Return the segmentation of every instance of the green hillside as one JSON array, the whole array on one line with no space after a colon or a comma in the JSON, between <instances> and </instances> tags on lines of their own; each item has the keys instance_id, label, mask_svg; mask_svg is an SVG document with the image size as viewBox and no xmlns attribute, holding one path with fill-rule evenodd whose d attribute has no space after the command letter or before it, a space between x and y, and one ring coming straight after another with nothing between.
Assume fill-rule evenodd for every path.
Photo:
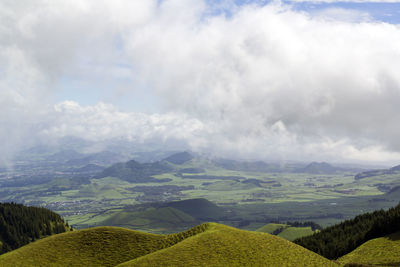
<instances>
[{"instance_id":1,"label":"green hillside","mask_svg":"<svg viewBox=\"0 0 400 267\"><path fill-rule=\"evenodd\" d=\"M293 243L278 237L263 233L245 231L214 223L208 223L208 229L204 232L184 240L176 245L136 259L118 266L297 266L338 266L337 264L326 259Z\"/></svg>"},{"instance_id":2,"label":"green hillside","mask_svg":"<svg viewBox=\"0 0 400 267\"><path fill-rule=\"evenodd\" d=\"M312 227L289 227L285 229L280 233L279 232L278 236L290 241L292 241L296 239L301 237L308 236L312 235L314 232L311 228Z\"/></svg>"},{"instance_id":3,"label":"green hillside","mask_svg":"<svg viewBox=\"0 0 400 267\"><path fill-rule=\"evenodd\" d=\"M400 266L400 232L389 235L385 237L378 238L370 240L360 246L350 253L338 259L339 262L347 264L352 263L364 264L382 266Z\"/></svg>"},{"instance_id":4,"label":"green hillside","mask_svg":"<svg viewBox=\"0 0 400 267\"><path fill-rule=\"evenodd\" d=\"M23 247L0 256L0 266L114 266L118 264L153 252L175 244L188 237L200 233L206 229L206 225L200 225L182 233L167 235L157 235L115 227L99 227L76 231L61 234L42 239Z\"/></svg>"},{"instance_id":5,"label":"green hillside","mask_svg":"<svg viewBox=\"0 0 400 267\"><path fill-rule=\"evenodd\" d=\"M191 216L177 209L170 207L166 207L154 208L152 207L142 211L122 211L115 214L99 224L103 225L116 226L127 227L133 229L137 229L144 230L148 232L166 232L166 228L167 230L174 229L181 230L182 228L186 228L191 227L199 223L197 220Z\"/></svg>"},{"instance_id":6,"label":"green hillside","mask_svg":"<svg viewBox=\"0 0 400 267\"><path fill-rule=\"evenodd\" d=\"M312 235L314 232L310 226L302 227L297 227L286 224L270 223L263 226L256 230L258 232L262 232L271 234L276 235L290 241L296 240L295 239L307 236Z\"/></svg>"},{"instance_id":7,"label":"green hillside","mask_svg":"<svg viewBox=\"0 0 400 267\"><path fill-rule=\"evenodd\" d=\"M287 227L289 225L283 224L273 223L269 223L265 225L256 230L258 232L260 232L272 234L276 231Z\"/></svg>"},{"instance_id":8,"label":"green hillside","mask_svg":"<svg viewBox=\"0 0 400 267\"><path fill-rule=\"evenodd\" d=\"M100 227L70 232L56 235L39 240L28 245L0 256L0 266L114 266L122 264L118 266L297 266L338 266L337 264L326 259L295 244L278 237L263 233L245 231L214 223L207 223L195 227L187 231L176 234L166 235L151 234L115 227Z\"/></svg>"}]
</instances>

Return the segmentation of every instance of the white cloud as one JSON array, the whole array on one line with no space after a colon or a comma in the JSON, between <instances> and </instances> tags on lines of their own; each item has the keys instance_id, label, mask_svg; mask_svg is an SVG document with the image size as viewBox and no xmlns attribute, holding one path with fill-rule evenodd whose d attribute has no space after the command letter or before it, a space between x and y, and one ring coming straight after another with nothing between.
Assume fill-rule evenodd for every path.
<instances>
[{"instance_id":1,"label":"white cloud","mask_svg":"<svg viewBox=\"0 0 400 267\"><path fill-rule=\"evenodd\" d=\"M203 1L192 0L135 1L3 1L0 5L0 66L1 140L7 140L10 135L17 137L8 146L9 154L16 145L26 145L27 136L40 138L73 135L95 140L123 137L140 142L154 138L161 141L181 140L196 150L207 151L220 155L267 159L356 160L400 160L399 126L396 115L400 112L400 78L397 72L400 67L400 30L398 26L368 20L366 14L337 10L329 10L317 16L293 10L280 2L264 5L255 4L236 6L229 1L223 3L224 8L229 8L230 14L216 12ZM121 112L117 107L101 103L91 106L84 106L68 101L53 105L51 94L65 76L82 79L92 87L121 78L129 78L132 82L126 91L148 88L163 106L158 109L166 112L154 115Z\"/></svg>"}]
</instances>

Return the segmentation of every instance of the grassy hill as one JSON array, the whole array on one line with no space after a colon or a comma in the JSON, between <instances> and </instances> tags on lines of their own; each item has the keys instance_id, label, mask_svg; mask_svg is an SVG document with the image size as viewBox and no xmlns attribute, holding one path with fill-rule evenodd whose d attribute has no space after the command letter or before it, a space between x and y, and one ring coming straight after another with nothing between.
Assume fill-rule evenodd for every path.
<instances>
[{"instance_id":1,"label":"grassy hill","mask_svg":"<svg viewBox=\"0 0 400 267\"><path fill-rule=\"evenodd\" d=\"M171 229L180 230L184 228L191 227L199 223L199 221L192 217L192 216L172 207L166 207L154 208L152 207L142 211L122 211L117 213L113 215L109 218L101 223L101 225L118 226L126 227L136 229L140 229L149 232L157 232L162 233L171 231L166 231L166 229L170 230Z\"/></svg>"},{"instance_id":2,"label":"grassy hill","mask_svg":"<svg viewBox=\"0 0 400 267\"><path fill-rule=\"evenodd\" d=\"M195 227L187 231L176 234L166 235L156 235L114 227L99 227L55 235L35 242L16 250L0 256L0 266L129 266L297 266L338 266L337 264L284 239L264 233L250 232L214 223L207 223Z\"/></svg>"},{"instance_id":3,"label":"grassy hill","mask_svg":"<svg viewBox=\"0 0 400 267\"><path fill-rule=\"evenodd\" d=\"M205 225L200 225L187 231L178 234L164 235L159 235L140 232L117 227L99 227L76 231L56 235L39 240L21 248L0 256L0 266L114 266L118 264L156 251L171 246L192 235L195 235L207 229Z\"/></svg>"},{"instance_id":4,"label":"grassy hill","mask_svg":"<svg viewBox=\"0 0 400 267\"><path fill-rule=\"evenodd\" d=\"M368 241L357 248L353 251L337 260L341 263L348 264L353 263L373 265L384 266L400 266L400 232L389 235L388 236L374 239Z\"/></svg>"},{"instance_id":5,"label":"grassy hill","mask_svg":"<svg viewBox=\"0 0 400 267\"><path fill-rule=\"evenodd\" d=\"M336 266L338 265L320 256L290 242L278 237L263 233L245 231L222 225L209 222L207 230L202 233L186 239L176 245L119 265L121 266L297 266Z\"/></svg>"},{"instance_id":6,"label":"grassy hill","mask_svg":"<svg viewBox=\"0 0 400 267\"><path fill-rule=\"evenodd\" d=\"M306 236L312 235L314 232L310 226L304 227L297 227L286 224L269 223L256 230L258 232L262 232L276 235L290 241Z\"/></svg>"}]
</instances>

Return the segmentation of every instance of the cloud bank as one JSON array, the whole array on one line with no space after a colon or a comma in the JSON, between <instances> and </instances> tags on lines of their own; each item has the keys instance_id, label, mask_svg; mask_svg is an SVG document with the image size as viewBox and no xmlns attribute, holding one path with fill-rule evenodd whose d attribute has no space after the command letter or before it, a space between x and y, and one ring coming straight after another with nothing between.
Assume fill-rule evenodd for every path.
<instances>
[{"instance_id":1,"label":"cloud bank","mask_svg":"<svg viewBox=\"0 0 400 267\"><path fill-rule=\"evenodd\" d=\"M399 125L397 115L400 111L400 28L396 25L374 21L364 14L361 18L351 19L351 15L339 16L322 16L294 10L289 6L278 2L267 4L254 3L238 6L228 1L216 6L199 0L122 1L71 1L3 2L0 7L0 84L1 122L0 139L9 145L5 154L11 154L14 148L28 146L27 140L54 138L71 135L93 140L121 137L137 142L155 138L161 142L180 140L193 150L212 153L216 155L269 160L291 159L295 160L366 161L386 161L395 162L400 160ZM129 85L118 91L129 96L129 92L145 88L159 101L158 114L123 112L115 105L101 103L86 107L70 100L55 104L52 96L66 77L84 80L89 86L96 87L107 81L110 85L107 90L116 90L120 76L129 78Z\"/></svg>"}]
</instances>

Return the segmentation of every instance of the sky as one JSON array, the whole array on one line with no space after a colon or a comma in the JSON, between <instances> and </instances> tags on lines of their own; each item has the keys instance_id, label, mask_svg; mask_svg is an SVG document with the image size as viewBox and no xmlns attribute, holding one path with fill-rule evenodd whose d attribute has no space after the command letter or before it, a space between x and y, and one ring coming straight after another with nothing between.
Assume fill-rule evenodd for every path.
<instances>
[{"instance_id":1,"label":"sky","mask_svg":"<svg viewBox=\"0 0 400 267\"><path fill-rule=\"evenodd\" d=\"M2 144L0 164L10 161L20 150L71 135L93 141L120 139L141 143L157 140L161 145L176 142L184 144L189 150L224 157L264 160L288 160L400 164L400 122L400 1L338 1L186 0L50 0L0 0L0 140Z\"/></svg>"}]
</instances>

